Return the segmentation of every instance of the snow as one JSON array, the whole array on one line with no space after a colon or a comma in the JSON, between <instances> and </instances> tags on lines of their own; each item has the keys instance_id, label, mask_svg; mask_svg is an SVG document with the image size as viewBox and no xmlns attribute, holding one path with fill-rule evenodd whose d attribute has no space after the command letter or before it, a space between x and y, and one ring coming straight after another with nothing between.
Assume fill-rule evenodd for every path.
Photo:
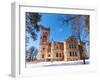
<instances>
[{"instance_id":1,"label":"snow","mask_svg":"<svg viewBox=\"0 0 100 80\"><path fill-rule=\"evenodd\" d=\"M52 67L57 66L65 66L78 65L86 65L84 64L83 64L83 60L78 60L80 61L59 61L49 62L45 62L33 63L27 63L26 67L28 68L37 67L47 67L54 66ZM86 60L86 64L89 64L89 60Z\"/></svg>"}]
</instances>

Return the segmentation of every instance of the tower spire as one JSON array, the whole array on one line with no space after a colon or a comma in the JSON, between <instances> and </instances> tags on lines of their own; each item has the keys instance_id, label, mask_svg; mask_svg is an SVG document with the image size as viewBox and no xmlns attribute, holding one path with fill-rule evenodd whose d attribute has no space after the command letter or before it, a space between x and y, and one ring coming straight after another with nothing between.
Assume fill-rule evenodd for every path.
<instances>
[{"instance_id":1,"label":"tower spire","mask_svg":"<svg viewBox=\"0 0 100 80\"><path fill-rule=\"evenodd\" d=\"M53 37L51 38L51 42L54 42Z\"/></svg>"}]
</instances>

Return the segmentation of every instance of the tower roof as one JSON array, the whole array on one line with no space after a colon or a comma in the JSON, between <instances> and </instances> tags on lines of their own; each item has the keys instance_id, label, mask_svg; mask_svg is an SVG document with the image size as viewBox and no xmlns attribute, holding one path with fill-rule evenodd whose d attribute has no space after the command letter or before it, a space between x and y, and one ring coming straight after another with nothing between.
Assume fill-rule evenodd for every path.
<instances>
[{"instance_id":1,"label":"tower roof","mask_svg":"<svg viewBox=\"0 0 100 80\"><path fill-rule=\"evenodd\" d=\"M72 35L73 36L70 36L66 39L64 40L67 41L71 39L75 39L76 41L76 37Z\"/></svg>"},{"instance_id":2,"label":"tower roof","mask_svg":"<svg viewBox=\"0 0 100 80\"><path fill-rule=\"evenodd\" d=\"M50 30L50 28L47 28L43 26L40 27L41 29Z\"/></svg>"}]
</instances>

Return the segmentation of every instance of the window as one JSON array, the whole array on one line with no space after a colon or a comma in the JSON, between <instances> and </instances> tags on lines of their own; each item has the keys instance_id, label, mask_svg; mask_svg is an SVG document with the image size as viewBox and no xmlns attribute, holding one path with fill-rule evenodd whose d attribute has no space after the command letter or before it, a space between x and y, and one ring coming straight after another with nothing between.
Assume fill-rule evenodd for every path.
<instances>
[{"instance_id":1,"label":"window","mask_svg":"<svg viewBox=\"0 0 100 80\"><path fill-rule=\"evenodd\" d=\"M43 52L45 49L46 48L43 48Z\"/></svg>"},{"instance_id":2,"label":"window","mask_svg":"<svg viewBox=\"0 0 100 80\"><path fill-rule=\"evenodd\" d=\"M50 55L49 53L48 57L52 56Z\"/></svg>"},{"instance_id":3,"label":"window","mask_svg":"<svg viewBox=\"0 0 100 80\"><path fill-rule=\"evenodd\" d=\"M44 55L42 55L42 58L44 58Z\"/></svg>"},{"instance_id":4,"label":"window","mask_svg":"<svg viewBox=\"0 0 100 80\"><path fill-rule=\"evenodd\" d=\"M49 45L50 46L51 46L50 42Z\"/></svg>"},{"instance_id":5,"label":"window","mask_svg":"<svg viewBox=\"0 0 100 80\"><path fill-rule=\"evenodd\" d=\"M70 56L72 56L72 53L70 51Z\"/></svg>"},{"instance_id":6,"label":"window","mask_svg":"<svg viewBox=\"0 0 100 80\"><path fill-rule=\"evenodd\" d=\"M75 56L77 56L77 53L75 51Z\"/></svg>"},{"instance_id":7,"label":"window","mask_svg":"<svg viewBox=\"0 0 100 80\"><path fill-rule=\"evenodd\" d=\"M74 53L74 51L72 55L75 56Z\"/></svg>"},{"instance_id":8,"label":"window","mask_svg":"<svg viewBox=\"0 0 100 80\"><path fill-rule=\"evenodd\" d=\"M45 39L47 39L47 36L45 35L42 37Z\"/></svg>"},{"instance_id":9,"label":"window","mask_svg":"<svg viewBox=\"0 0 100 80\"><path fill-rule=\"evenodd\" d=\"M58 57L58 53L56 53L56 57Z\"/></svg>"},{"instance_id":10,"label":"window","mask_svg":"<svg viewBox=\"0 0 100 80\"><path fill-rule=\"evenodd\" d=\"M70 56L77 56L77 53L75 52L70 52Z\"/></svg>"},{"instance_id":11,"label":"window","mask_svg":"<svg viewBox=\"0 0 100 80\"><path fill-rule=\"evenodd\" d=\"M59 53L59 57L61 57L61 53Z\"/></svg>"}]
</instances>

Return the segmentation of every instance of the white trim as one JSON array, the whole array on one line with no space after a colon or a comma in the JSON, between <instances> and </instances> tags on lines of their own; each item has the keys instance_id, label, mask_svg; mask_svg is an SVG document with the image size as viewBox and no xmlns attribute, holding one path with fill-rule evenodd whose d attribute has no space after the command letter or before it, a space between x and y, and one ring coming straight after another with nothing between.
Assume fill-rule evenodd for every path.
<instances>
[{"instance_id":1,"label":"white trim","mask_svg":"<svg viewBox=\"0 0 100 80\"><path fill-rule=\"evenodd\" d=\"M72 6L65 7L61 7L53 6L55 7L50 6L46 7L48 6L43 6L43 4L41 5L37 5L37 4L33 6L31 2L31 4L26 4L12 3L12 69L11 73L12 71L12 76L16 77L20 76L35 75L32 71L36 71L37 70L37 71L42 70L43 74L46 74L43 72L49 72L44 68L37 68L39 69L34 70L34 68L30 70L30 69L25 68L25 40L25 13L26 11L31 12L52 13L56 13L71 14L84 14L88 15L87 14L91 16L91 22L90 27L91 25L91 30L90 30L92 35L94 35L94 36L91 36L91 52L90 61L91 61L90 65L88 65L82 66L82 65L74 67L72 66L71 65L72 71L69 66L68 68L64 67L62 69L58 67L59 71L59 73L65 69L65 73L68 72L75 73L80 71L81 73L85 71L86 72L96 71L95 70L95 64L96 66L95 61L96 61L95 58L96 54L93 54L94 46L93 48L94 44L93 43L95 34L96 31L94 27L95 27L95 18L94 20L95 13L95 9L93 8L79 8L81 7L77 8L78 7L73 8ZM53 74L54 68L53 67L51 68L47 68L51 74L52 72ZM42 74L40 73L36 74L38 75ZM53 70L53 71L51 71L49 70Z\"/></svg>"},{"instance_id":2,"label":"white trim","mask_svg":"<svg viewBox=\"0 0 100 80\"><path fill-rule=\"evenodd\" d=\"M11 64L13 64L11 66L12 70L11 68L12 71L11 72L12 76L17 77L18 76L20 71L19 70L19 16L18 18L19 14L19 9L18 5L15 4L17 3L12 3L12 24L11 26L12 28L11 27L12 31L11 35L13 36L11 36L12 40L12 47L11 45L12 49L11 47L12 53L10 54L12 54L11 58L12 58L11 62L12 60Z\"/></svg>"}]
</instances>

